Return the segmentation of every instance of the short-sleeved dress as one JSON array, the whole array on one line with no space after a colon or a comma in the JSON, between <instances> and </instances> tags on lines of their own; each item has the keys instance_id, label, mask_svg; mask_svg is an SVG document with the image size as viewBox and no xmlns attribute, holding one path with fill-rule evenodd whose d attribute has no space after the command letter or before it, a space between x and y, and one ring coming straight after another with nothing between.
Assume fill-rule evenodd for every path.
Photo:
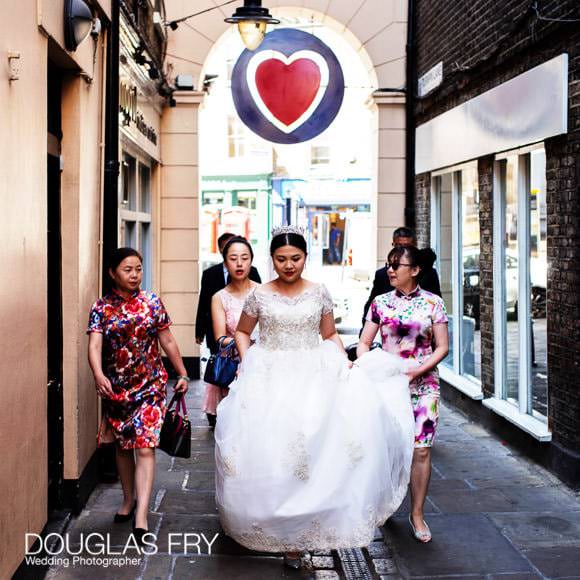
<instances>
[{"instance_id":1,"label":"short-sleeved dress","mask_svg":"<svg viewBox=\"0 0 580 580\"><path fill-rule=\"evenodd\" d=\"M115 397L103 399L103 417L98 436L98 445L116 440L122 449L148 448L157 447L166 409L166 391L167 373L162 363L157 334L170 326L171 320L160 298L154 294L143 291L136 292L128 299L113 291L97 301L91 309L87 333L103 333L103 372L111 382Z\"/></svg>"},{"instance_id":2,"label":"short-sleeved dress","mask_svg":"<svg viewBox=\"0 0 580 580\"><path fill-rule=\"evenodd\" d=\"M226 321L226 336L233 338L240 318L246 297L240 298L236 297L224 288L216 293L220 298L224 309ZM204 401L202 409L205 413L216 415L217 411L217 407L221 400L228 394L229 388L223 388L206 382L206 387Z\"/></svg>"},{"instance_id":3,"label":"short-sleeved dress","mask_svg":"<svg viewBox=\"0 0 580 580\"><path fill-rule=\"evenodd\" d=\"M415 361L420 365L432 355L433 325L448 323L444 302L440 297L417 286L411 293L405 294L398 290L377 296L373 301L367 315L367 319L379 325L383 350L407 360ZM433 444L438 416L438 406L440 389L438 372L436 368L412 382L410 386L416 423L416 447L427 447Z\"/></svg>"}]
</instances>

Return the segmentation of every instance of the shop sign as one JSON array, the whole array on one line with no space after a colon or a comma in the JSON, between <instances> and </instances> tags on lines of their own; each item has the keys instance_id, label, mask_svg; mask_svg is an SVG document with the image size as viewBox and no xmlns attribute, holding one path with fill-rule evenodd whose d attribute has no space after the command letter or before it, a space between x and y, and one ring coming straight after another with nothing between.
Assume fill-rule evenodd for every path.
<instances>
[{"instance_id":1,"label":"shop sign","mask_svg":"<svg viewBox=\"0 0 580 580\"><path fill-rule=\"evenodd\" d=\"M128 125L132 122L140 133L148 139L152 144L157 145L157 134L154 128L148 125L143 114L138 108L137 104L138 100L138 92L136 86L130 85L123 81L120 82L119 101L120 111L123 115L124 124Z\"/></svg>"},{"instance_id":2,"label":"shop sign","mask_svg":"<svg viewBox=\"0 0 580 580\"><path fill-rule=\"evenodd\" d=\"M254 51L245 50L237 61L232 74L232 95L237 112L243 122L255 133L270 142L287 144L304 142L317 136L330 126L338 114L344 98L344 76L339 62L333 51L314 35L298 30L288 28L276 30L268 34L258 49Z\"/></svg>"}]
</instances>

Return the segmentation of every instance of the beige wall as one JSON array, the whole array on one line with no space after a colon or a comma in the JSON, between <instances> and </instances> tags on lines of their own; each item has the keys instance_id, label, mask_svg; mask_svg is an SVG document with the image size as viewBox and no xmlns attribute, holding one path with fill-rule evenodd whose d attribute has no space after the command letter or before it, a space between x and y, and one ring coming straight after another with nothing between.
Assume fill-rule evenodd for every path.
<instances>
[{"instance_id":1,"label":"beige wall","mask_svg":"<svg viewBox=\"0 0 580 580\"><path fill-rule=\"evenodd\" d=\"M195 319L199 287L199 223L198 134L198 112L204 93L175 92L174 96L178 106L165 109L162 120L161 137L162 166L161 171L160 226L160 288L163 299L174 323L172 330L179 344L182 355L188 357L199 356L199 348L195 341Z\"/></svg>"},{"instance_id":2,"label":"beige wall","mask_svg":"<svg viewBox=\"0 0 580 580\"><path fill-rule=\"evenodd\" d=\"M3 453L0 473L0 578L9 578L24 558L24 532L40 532L46 523L47 505L47 465L46 270L47 266L46 247L47 67L49 35L62 44L62 1L24 0L13 4L0 21L0 54L5 64L0 69L0 205L1 226L0 260L4 274L0 278L0 347L3 353L0 389L0 447ZM97 295L99 269L98 246L100 191L100 151L102 50L99 42L96 64L93 68L93 42L88 38L75 54L67 55L61 47L54 50L71 69L63 93L63 152L62 197L64 348L65 446L65 478L77 478L95 449L96 399L85 361L86 340L83 333L89 305ZM19 80L8 81L7 50L20 51ZM90 83L78 76L79 69L94 81ZM110 0L100 4L107 14L110 10Z\"/></svg>"}]
</instances>

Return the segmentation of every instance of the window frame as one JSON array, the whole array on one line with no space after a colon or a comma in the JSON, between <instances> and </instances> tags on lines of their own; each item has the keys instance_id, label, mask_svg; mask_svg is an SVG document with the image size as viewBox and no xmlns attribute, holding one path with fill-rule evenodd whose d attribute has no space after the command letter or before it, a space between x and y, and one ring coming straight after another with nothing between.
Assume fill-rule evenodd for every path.
<instances>
[{"instance_id":1,"label":"window frame","mask_svg":"<svg viewBox=\"0 0 580 580\"><path fill-rule=\"evenodd\" d=\"M493 281L494 301L494 401L488 405L499 409L500 414L507 414L506 418L521 416L529 418L525 421L535 437L543 441L550 440L551 436L548 430L548 417L533 409L532 356L532 322L530 316L519 314L531 312L531 293L532 292L530 250L531 216L530 194L531 184L531 152L546 148L542 142L534 145L501 153L495 156L494 171L493 218L494 277ZM519 342L518 403L507 400L507 316L505 308L507 287L505 264L506 253L503 241L505 237L505 200L507 185L506 167L508 158L517 157L515 181L517 189L517 201L518 221L517 225L518 247L518 322Z\"/></svg>"},{"instance_id":2,"label":"window frame","mask_svg":"<svg viewBox=\"0 0 580 580\"><path fill-rule=\"evenodd\" d=\"M478 170L477 160L469 162L435 171L431 173L431 202L430 206L431 222L431 244L437 255L437 271L441 272L440 262L441 250L441 199L440 178L446 175L451 175L451 243L452 247L451 260L451 288L463 288L463 282L462 241L463 237L462 218L462 201L461 172L467 170ZM441 378L474 400L483 400L482 379L463 373L462 342L464 338L462 326L463 318L463 291L454 291L452 295L453 307L452 324L453 368L440 363L439 370Z\"/></svg>"}]
</instances>

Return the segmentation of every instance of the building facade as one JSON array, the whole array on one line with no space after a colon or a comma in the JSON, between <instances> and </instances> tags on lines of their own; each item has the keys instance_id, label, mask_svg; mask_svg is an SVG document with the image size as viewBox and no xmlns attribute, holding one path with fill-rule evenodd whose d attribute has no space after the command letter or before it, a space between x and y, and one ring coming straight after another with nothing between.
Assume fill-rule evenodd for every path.
<instances>
[{"instance_id":1,"label":"building facade","mask_svg":"<svg viewBox=\"0 0 580 580\"><path fill-rule=\"evenodd\" d=\"M574 1L528 3L521 0L502 2L479 0L469 3L440 0L418 4L416 38L418 84L416 108L416 221L421 243L436 248L444 297L450 314L451 350L441 369L446 395L574 485L580 485L580 438L576 429L580 415L580 399L574 378L580 366L580 351L577 346L580 317L579 269L580 239L578 174L580 167L580 114L578 6Z\"/></svg>"},{"instance_id":2,"label":"building facade","mask_svg":"<svg viewBox=\"0 0 580 580\"><path fill-rule=\"evenodd\" d=\"M106 0L91 3L91 13L102 24L73 52L65 47L64 2L19 2L10 7L0 25L5 66L0 74L1 132L0 196L2 224L1 339L3 353L0 420L0 444L3 448L0 475L0 577L9 578L23 558L25 532L40 533L46 523L49 510L62 504L64 496L75 498L82 494L83 475L92 470L98 410L83 338L87 311L100 289L100 208L104 194L103 161L107 29L111 15L111 3Z\"/></svg>"}]
</instances>

